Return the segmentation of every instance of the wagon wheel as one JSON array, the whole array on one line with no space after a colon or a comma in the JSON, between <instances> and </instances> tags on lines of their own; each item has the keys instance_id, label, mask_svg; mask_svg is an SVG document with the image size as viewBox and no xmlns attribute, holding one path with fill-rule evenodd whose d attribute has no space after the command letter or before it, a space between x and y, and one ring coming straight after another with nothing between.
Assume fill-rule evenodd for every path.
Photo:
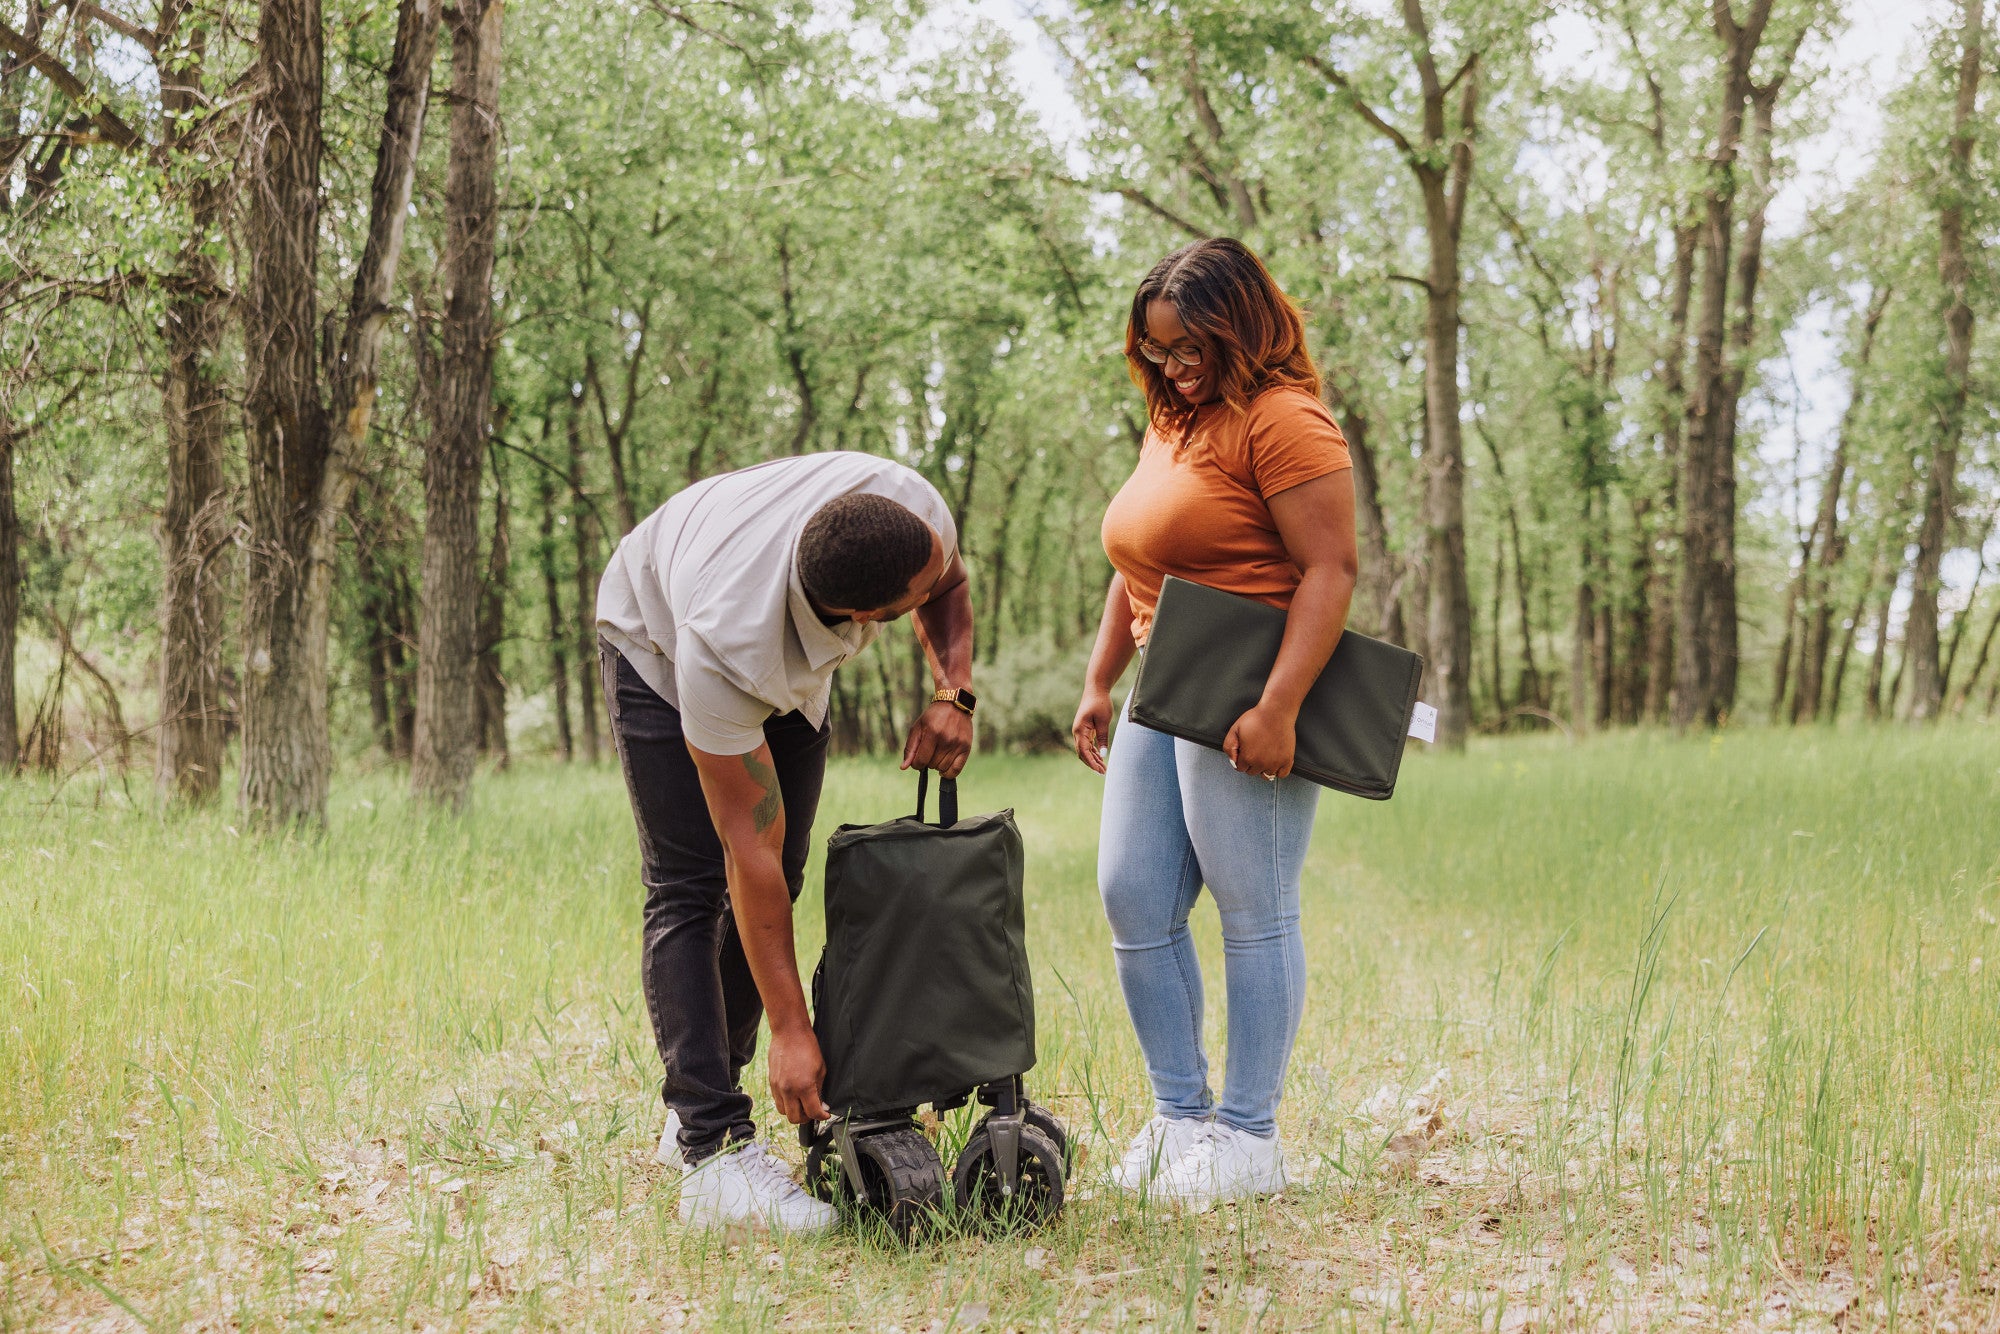
<instances>
[{"instance_id":1,"label":"wagon wheel","mask_svg":"<svg viewBox=\"0 0 2000 1334\"><path fill-rule=\"evenodd\" d=\"M1063 1162L1065 1178L1074 1168L1074 1151L1065 1126L1050 1110L1039 1104L1023 1099L1021 1103L1022 1118L1026 1125L1040 1131L1056 1148ZM974 1128L974 1134L985 1127L991 1113Z\"/></svg>"},{"instance_id":2,"label":"wagon wheel","mask_svg":"<svg viewBox=\"0 0 2000 1334\"><path fill-rule=\"evenodd\" d=\"M841 1161L837 1141L829 1134L822 1138L815 1138L808 1147L805 1159L804 1186L815 1198L838 1205L844 1202L850 1194Z\"/></svg>"},{"instance_id":3,"label":"wagon wheel","mask_svg":"<svg viewBox=\"0 0 2000 1334\"><path fill-rule=\"evenodd\" d=\"M851 1142L865 1190L864 1207L881 1218L898 1238L907 1240L922 1220L942 1205L944 1167L930 1141L914 1127L857 1135ZM853 1203L852 1191L842 1161L839 1141L830 1135L807 1150L805 1184L815 1197L846 1207Z\"/></svg>"},{"instance_id":4,"label":"wagon wheel","mask_svg":"<svg viewBox=\"0 0 2000 1334\"><path fill-rule=\"evenodd\" d=\"M869 1134L853 1140L870 1207L881 1215L895 1236L907 1240L920 1222L942 1205L944 1168L933 1144L916 1127Z\"/></svg>"},{"instance_id":5,"label":"wagon wheel","mask_svg":"<svg viewBox=\"0 0 2000 1334\"><path fill-rule=\"evenodd\" d=\"M958 1207L978 1211L1007 1225L1041 1226L1059 1214L1064 1202L1065 1165L1063 1152L1035 1122L1029 1121L1021 1126L1015 1191L1011 1198L1004 1194L989 1123L979 1125L959 1156L953 1175L953 1198Z\"/></svg>"},{"instance_id":6,"label":"wagon wheel","mask_svg":"<svg viewBox=\"0 0 2000 1334\"><path fill-rule=\"evenodd\" d=\"M1028 1126L1038 1130L1053 1143L1061 1157L1066 1173L1073 1167L1072 1148L1066 1129L1050 1110L1031 1101L1024 1101L1022 1106L1023 1118Z\"/></svg>"}]
</instances>

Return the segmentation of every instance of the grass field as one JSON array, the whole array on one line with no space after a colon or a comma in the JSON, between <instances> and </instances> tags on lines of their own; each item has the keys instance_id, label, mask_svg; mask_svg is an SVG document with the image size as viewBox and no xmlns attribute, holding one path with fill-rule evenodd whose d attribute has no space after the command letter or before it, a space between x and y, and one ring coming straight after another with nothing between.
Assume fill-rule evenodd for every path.
<instances>
[{"instance_id":1,"label":"grass field","mask_svg":"<svg viewBox=\"0 0 2000 1334\"><path fill-rule=\"evenodd\" d=\"M534 765L483 781L467 822L425 824L388 774L344 781L324 841L240 837L227 813L163 820L99 791L0 787L0 1328L1053 1329L1993 1328L2000 1308L2000 1099L2000 731L1990 728L1482 743L1463 759L1413 756L1393 803L1325 798L1304 896L1312 992L1280 1122L1313 1179L1274 1201L1191 1217L1137 1204L1093 1183L1149 1108L1092 884L1097 780L1064 759L979 759L964 786L968 809L1016 805L1026 837L1042 1061L1031 1082L1088 1147L1069 1211L1040 1235L896 1248L865 1234L804 1243L681 1231L673 1178L652 1165L657 1066L638 993L636 847L617 774ZM912 794L887 763L846 762L831 774L821 826L899 814ZM1219 947L1206 903L1198 916L1219 1035ZM807 958L819 938L816 871L799 927Z\"/></svg>"}]
</instances>

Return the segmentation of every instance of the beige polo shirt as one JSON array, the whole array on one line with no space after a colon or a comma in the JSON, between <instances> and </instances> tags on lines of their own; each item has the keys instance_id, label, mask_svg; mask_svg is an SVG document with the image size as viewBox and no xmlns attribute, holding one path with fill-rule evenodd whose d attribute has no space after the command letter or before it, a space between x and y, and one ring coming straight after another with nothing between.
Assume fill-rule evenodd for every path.
<instances>
[{"instance_id":1,"label":"beige polo shirt","mask_svg":"<svg viewBox=\"0 0 2000 1334\"><path fill-rule=\"evenodd\" d=\"M763 742L763 723L774 714L798 711L817 727L825 720L833 670L874 642L880 625L822 624L799 579L796 557L798 541L811 516L831 500L853 493L879 494L906 507L939 533L948 554L957 551L957 532L949 507L937 489L912 469L877 455L829 452L784 458L705 480L680 492L637 525L619 544L599 582L597 627L655 692L680 712L685 738L703 752L726 755L751 753Z\"/></svg>"}]
</instances>

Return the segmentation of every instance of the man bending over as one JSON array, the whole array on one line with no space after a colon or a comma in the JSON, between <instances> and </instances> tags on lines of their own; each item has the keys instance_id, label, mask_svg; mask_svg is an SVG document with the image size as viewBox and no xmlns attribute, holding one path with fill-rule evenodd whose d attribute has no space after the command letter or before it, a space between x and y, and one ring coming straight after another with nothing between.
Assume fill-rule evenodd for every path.
<instances>
[{"instance_id":1,"label":"man bending over","mask_svg":"<svg viewBox=\"0 0 2000 1334\"><path fill-rule=\"evenodd\" d=\"M679 1210L684 1222L818 1231L835 1221L831 1207L808 1196L756 1139L751 1099L739 1085L765 1014L770 1021L769 1084L775 1107L794 1124L831 1115L820 1096L824 1069L798 970L791 927L823 781L831 673L874 641L882 624L911 612L935 680L936 692L909 732L901 763L956 777L972 747L972 606L951 512L937 489L908 467L867 454L834 452L781 459L703 481L680 492L623 538L599 583L597 615L607 712L638 828L646 896L641 953L644 993L664 1068L663 1095L687 1165Z\"/></svg>"}]
</instances>

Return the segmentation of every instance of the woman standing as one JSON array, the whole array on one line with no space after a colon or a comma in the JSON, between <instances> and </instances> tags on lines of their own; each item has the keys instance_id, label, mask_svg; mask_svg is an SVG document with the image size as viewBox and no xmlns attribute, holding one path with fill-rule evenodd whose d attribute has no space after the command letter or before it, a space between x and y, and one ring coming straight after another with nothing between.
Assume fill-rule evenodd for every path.
<instances>
[{"instance_id":1,"label":"woman standing","mask_svg":"<svg viewBox=\"0 0 2000 1334\"><path fill-rule=\"evenodd\" d=\"M1149 424L1138 465L1104 515L1102 542L1115 569L1072 734L1079 758L1106 777L1098 875L1121 985L1154 1088L1155 1112L1112 1173L1118 1185L1197 1205L1278 1190L1286 1176L1274 1118L1304 1002L1305 964L1299 913L1299 881L1317 803L1318 787L1291 774L1297 712L1343 632L1357 571L1351 468L1346 442L1322 403L1299 312L1251 251L1232 239L1191 244L1159 261L1134 294L1125 342L1130 374L1146 396ZM1168 573L1289 610L1280 652L1259 702L1235 722L1220 753L1122 719L1107 761L1112 686L1146 640L1164 578ZM1202 1036L1203 984L1187 918L1204 884L1217 902L1224 941L1228 1044L1221 1102L1212 1096Z\"/></svg>"}]
</instances>

